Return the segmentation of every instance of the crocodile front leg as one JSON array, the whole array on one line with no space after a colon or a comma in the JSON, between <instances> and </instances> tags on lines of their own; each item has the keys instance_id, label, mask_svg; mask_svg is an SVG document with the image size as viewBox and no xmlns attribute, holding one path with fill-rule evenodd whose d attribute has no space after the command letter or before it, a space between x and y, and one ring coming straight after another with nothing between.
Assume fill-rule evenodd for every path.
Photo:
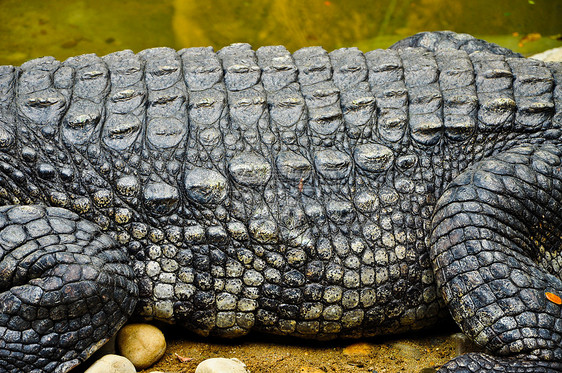
<instances>
[{"instance_id":1,"label":"crocodile front leg","mask_svg":"<svg viewBox=\"0 0 562 373\"><path fill-rule=\"evenodd\" d=\"M120 328L131 314L135 306L138 292L127 257L110 237L102 233L99 227L64 209L39 206L2 206L0 210L0 372L65 372L82 362Z\"/></svg>"},{"instance_id":2,"label":"crocodile front leg","mask_svg":"<svg viewBox=\"0 0 562 373\"><path fill-rule=\"evenodd\" d=\"M438 286L456 322L469 337L497 357L480 354L463 355L446 364L439 372L543 372L562 371L562 269L562 152L557 146L522 146L480 162L457 177L438 201L433 220L431 256Z\"/></svg>"}]
</instances>

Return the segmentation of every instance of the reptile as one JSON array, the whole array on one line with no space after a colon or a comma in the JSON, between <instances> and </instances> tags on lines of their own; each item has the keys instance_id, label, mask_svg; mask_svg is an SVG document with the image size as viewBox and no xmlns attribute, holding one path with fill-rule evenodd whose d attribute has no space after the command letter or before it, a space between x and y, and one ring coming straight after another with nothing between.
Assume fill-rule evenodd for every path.
<instances>
[{"instance_id":1,"label":"reptile","mask_svg":"<svg viewBox=\"0 0 562 373\"><path fill-rule=\"evenodd\" d=\"M439 372L562 372L562 255L562 64L536 61L465 34L430 32L412 36L387 49L364 53L352 47L327 52L319 47L303 48L291 54L282 45L253 49L247 44L233 44L216 52L211 48L125 50L100 57L89 53L60 62L49 56L15 66L0 66L0 372L66 372L86 359L132 317L174 323L203 336L239 337L252 331L315 339L362 338L429 328L450 317L484 352L461 355L442 366Z\"/></svg>"}]
</instances>

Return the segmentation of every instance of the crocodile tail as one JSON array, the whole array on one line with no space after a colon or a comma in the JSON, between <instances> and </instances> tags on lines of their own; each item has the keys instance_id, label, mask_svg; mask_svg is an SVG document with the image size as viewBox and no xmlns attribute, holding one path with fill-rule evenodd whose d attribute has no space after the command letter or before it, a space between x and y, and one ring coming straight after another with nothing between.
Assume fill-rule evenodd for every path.
<instances>
[{"instance_id":1,"label":"crocodile tail","mask_svg":"<svg viewBox=\"0 0 562 373\"><path fill-rule=\"evenodd\" d=\"M433 32L422 32L406 38L399 41L390 47L392 49L402 49L410 47L415 47L424 48L431 51L446 49L454 49L463 50L469 54L478 51L489 52L494 54L503 55L507 57L523 57L522 55L511 50L500 46L474 37L468 34L461 34L450 31L437 31Z\"/></svg>"}]
</instances>

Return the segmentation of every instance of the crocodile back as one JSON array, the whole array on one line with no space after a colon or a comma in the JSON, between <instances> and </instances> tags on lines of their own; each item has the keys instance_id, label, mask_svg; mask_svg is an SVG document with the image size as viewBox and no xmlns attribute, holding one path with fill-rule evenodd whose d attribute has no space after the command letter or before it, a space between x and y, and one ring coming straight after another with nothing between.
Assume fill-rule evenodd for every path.
<instances>
[{"instance_id":1,"label":"crocodile back","mask_svg":"<svg viewBox=\"0 0 562 373\"><path fill-rule=\"evenodd\" d=\"M419 328L436 322L444 308L436 293L426 243L433 206L446 185L468 165L488 155L521 143L561 143L561 64L546 65L541 62L489 53L446 49L433 52L415 48L361 52L353 47L328 53L320 47L305 48L291 54L282 46L263 47L254 52L248 44L234 44L215 53L211 48L191 48L177 52L166 47L135 53L126 50L105 56L85 55L59 62L51 58L36 59L18 67L0 67L0 204L41 203L72 209L112 233L131 256L141 289L140 315L184 323L202 334L239 335L253 328L284 334L321 337L373 335Z\"/></svg>"}]
</instances>

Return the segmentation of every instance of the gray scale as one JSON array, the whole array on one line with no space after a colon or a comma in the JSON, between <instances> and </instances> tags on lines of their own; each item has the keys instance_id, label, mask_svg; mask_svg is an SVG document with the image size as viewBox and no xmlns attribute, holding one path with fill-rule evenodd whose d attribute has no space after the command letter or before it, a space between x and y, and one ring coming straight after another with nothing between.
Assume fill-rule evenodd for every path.
<instances>
[{"instance_id":1,"label":"gray scale","mask_svg":"<svg viewBox=\"0 0 562 373\"><path fill-rule=\"evenodd\" d=\"M484 52L477 52L470 55L471 60L476 74L476 86L478 99L480 103L478 113L478 129L484 131L496 131L500 128L511 128L515 117L516 105L513 95L513 74L504 57L499 55L494 55Z\"/></svg>"},{"instance_id":2,"label":"gray scale","mask_svg":"<svg viewBox=\"0 0 562 373\"><path fill-rule=\"evenodd\" d=\"M410 135L415 142L423 145L430 146L434 145L440 140L443 133L444 127L442 115L442 96L438 82L439 75L436 62L433 56L430 52L424 52L419 49L404 49L399 52L404 68L404 78L408 91L409 103L408 107L409 111L409 119Z\"/></svg>"},{"instance_id":3,"label":"gray scale","mask_svg":"<svg viewBox=\"0 0 562 373\"><path fill-rule=\"evenodd\" d=\"M246 89L258 84L261 76L261 71L257 64L255 53L249 44L244 44L240 43L225 47L216 54L221 60L224 72L224 79L226 87L230 91L238 91Z\"/></svg>"},{"instance_id":4,"label":"gray scale","mask_svg":"<svg viewBox=\"0 0 562 373\"><path fill-rule=\"evenodd\" d=\"M143 130L143 124L144 116L137 116L136 113L119 114L115 113L109 113L104 123L101 133L102 142L108 147L116 151L124 151L134 147L135 143L141 142Z\"/></svg>"},{"instance_id":5,"label":"gray scale","mask_svg":"<svg viewBox=\"0 0 562 373\"><path fill-rule=\"evenodd\" d=\"M329 56L326 51L318 47L312 47L308 48L303 48L295 52L293 56L299 70L299 81L308 110L308 126L310 129L311 138L314 145L329 146L343 139L341 137L343 125L341 107L339 103L340 95L340 91L331 79L332 75L332 68Z\"/></svg>"},{"instance_id":6,"label":"gray scale","mask_svg":"<svg viewBox=\"0 0 562 373\"><path fill-rule=\"evenodd\" d=\"M312 85L316 83L328 80L332 77L332 69L329 57L326 51L320 47L305 47L307 48L302 48L293 53L293 58L298 68L299 72L298 79L302 87Z\"/></svg>"},{"instance_id":7,"label":"gray scale","mask_svg":"<svg viewBox=\"0 0 562 373\"><path fill-rule=\"evenodd\" d=\"M295 61L299 69L299 80L309 114L308 125L310 137L313 145L310 150L310 155L315 171L313 182L324 186L317 187L316 196L304 194L303 203L306 215L318 222L313 229L319 231L323 235L333 235L341 229L347 231L355 218L352 204L349 198L349 190L354 183L352 174L353 160L349 153L348 140L345 129L340 99L340 90L331 78L333 69L329 56L324 50L317 48L304 48L294 53ZM325 201L325 212L323 207L317 205L319 201Z\"/></svg>"},{"instance_id":8,"label":"gray scale","mask_svg":"<svg viewBox=\"0 0 562 373\"><path fill-rule=\"evenodd\" d=\"M280 140L282 145L275 145L283 148L287 147L297 151L299 145L304 145L309 137L304 135L307 128L307 113L304 98L299 87L298 83L291 83L291 84L277 91L271 92L267 92L267 100L269 107L269 114L272 122L279 133Z\"/></svg>"},{"instance_id":9,"label":"gray scale","mask_svg":"<svg viewBox=\"0 0 562 373\"><path fill-rule=\"evenodd\" d=\"M198 48L191 48L178 51L182 59L184 78L187 86L190 91L198 91L210 88L216 84L223 81L223 76L222 67L218 59L215 55L212 47L202 47Z\"/></svg>"},{"instance_id":10,"label":"gray scale","mask_svg":"<svg viewBox=\"0 0 562 373\"><path fill-rule=\"evenodd\" d=\"M100 57L92 54L68 58L63 64L74 69L74 77L77 81L72 87L73 98L86 98L98 102L104 100L110 87L109 72L107 66Z\"/></svg>"},{"instance_id":11,"label":"gray scale","mask_svg":"<svg viewBox=\"0 0 562 373\"><path fill-rule=\"evenodd\" d=\"M147 87L148 93L146 119L146 139L153 150L152 158L160 158L164 162L172 161L174 152L180 153L184 146L188 131L187 104L188 99L186 86L183 79L181 59L177 53L171 49L157 48L143 51L139 56L145 60L145 74L147 78Z\"/></svg>"},{"instance_id":12,"label":"gray scale","mask_svg":"<svg viewBox=\"0 0 562 373\"><path fill-rule=\"evenodd\" d=\"M517 111L515 115L514 126L516 130L521 131L529 130L534 132L541 128L547 128L551 127L552 113L554 109L553 95L554 83L551 71L545 66L543 62L537 61L530 67L525 67L520 63L514 59L506 59L515 76L513 83L514 98L517 106Z\"/></svg>"},{"instance_id":13,"label":"gray scale","mask_svg":"<svg viewBox=\"0 0 562 373\"><path fill-rule=\"evenodd\" d=\"M466 52L455 50L446 50L436 53L436 61L440 69L439 82L443 98L443 115L445 131L445 136L449 139L455 141L461 141L466 140L472 136L477 126L476 114L477 116L478 101L474 84L474 70Z\"/></svg>"},{"instance_id":14,"label":"gray scale","mask_svg":"<svg viewBox=\"0 0 562 373\"><path fill-rule=\"evenodd\" d=\"M105 103L105 112L106 118L100 136L93 136L93 141L100 137L102 144L112 150L111 159L117 171L114 176L113 182L119 194L116 198L127 202L133 208L139 208L144 183L146 179L146 164L142 166L143 171L133 169L140 168L142 150L144 143L146 116L146 106L148 93L144 77L144 64L142 59L130 51L122 51L109 54L103 58L109 70L111 85L109 93ZM129 221L126 217L128 213L124 210L120 210L123 214L114 219Z\"/></svg>"},{"instance_id":15,"label":"gray scale","mask_svg":"<svg viewBox=\"0 0 562 373\"><path fill-rule=\"evenodd\" d=\"M369 83L372 91L375 96L378 112L376 137L388 144L397 143L404 137L407 125L408 99L404 79L404 73L401 59L396 51L388 50L375 50L365 54L367 65L369 68Z\"/></svg>"},{"instance_id":16,"label":"gray scale","mask_svg":"<svg viewBox=\"0 0 562 373\"><path fill-rule=\"evenodd\" d=\"M144 65L141 59L130 51L123 51L110 54L104 57L110 71L111 85L109 96L105 103L106 123L102 131L102 140L106 146L116 150L123 149L128 149L124 154L139 153L143 130L143 124L146 119L146 109L147 91L144 79Z\"/></svg>"},{"instance_id":17,"label":"gray scale","mask_svg":"<svg viewBox=\"0 0 562 373\"><path fill-rule=\"evenodd\" d=\"M137 116L144 115L141 105L145 104L147 97L146 86L143 78L144 70L144 66L142 60L130 50L127 50L114 53L104 56L104 60L107 64L110 71L111 85L111 90L106 104L107 112L114 114L122 114L135 113Z\"/></svg>"},{"instance_id":18,"label":"gray scale","mask_svg":"<svg viewBox=\"0 0 562 373\"><path fill-rule=\"evenodd\" d=\"M356 139L360 138L365 139L371 136L374 124L376 120L375 111L376 110L375 99L370 90L370 87L367 81L368 71L364 55L357 48L346 48L333 51L329 54L331 59L334 71L333 75L334 83L340 90L341 94L340 100L347 135L351 139Z\"/></svg>"},{"instance_id":19,"label":"gray scale","mask_svg":"<svg viewBox=\"0 0 562 373\"><path fill-rule=\"evenodd\" d=\"M352 88L362 82L367 80L368 71L363 53L356 48L343 48L329 52L330 59L333 69L333 75L334 83L341 91Z\"/></svg>"},{"instance_id":20,"label":"gray scale","mask_svg":"<svg viewBox=\"0 0 562 373\"><path fill-rule=\"evenodd\" d=\"M260 48L256 51L256 55L259 66L262 72L262 83L265 90L269 92L277 91L288 86L297 81L297 68L290 53L288 51L284 46L266 46Z\"/></svg>"},{"instance_id":21,"label":"gray scale","mask_svg":"<svg viewBox=\"0 0 562 373\"><path fill-rule=\"evenodd\" d=\"M562 95L562 87L560 83L562 80L562 69L559 65L554 63L547 64L546 66L551 70L555 86L553 93L553 98L555 107L554 108L553 116L552 121L553 128L558 129L562 128L562 105L561 101Z\"/></svg>"},{"instance_id":22,"label":"gray scale","mask_svg":"<svg viewBox=\"0 0 562 373\"><path fill-rule=\"evenodd\" d=\"M0 66L0 112L3 119L0 122L0 148L6 148L14 142L14 127L12 123L10 123L9 118L13 116L10 112L10 107L16 92L16 84L17 70L12 66Z\"/></svg>"},{"instance_id":23,"label":"gray scale","mask_svg":"<svg viewBox=\"0 0 562 373\"><path fill-rule=\"evenodd\" d=\"M146 163L140 168L146 117L147 90L144 77L144 64L142 59L129 50L125 50L104 56L103 60L109 71L110 83L109 92L105 101L105 123L100 135L93 136L91 141L95 144L101 136L102 145L112 150L107 158L94 155L94 159L88 154L90 161L98 164L97 172L107 179L111 180L112 194L104 189L91 192L111 200L113 208L110 221L104 223L116 227L116 239L123 246L128 245L133 248L130 253L138 254L138 246L148 244L143 235L139 235L133 222L138 221L141 213L152 218L167 210L164 204L154 203L162 200L164 195L170 196L171 190L164 187L158 190L147 182ZM105 162L112 162L115 171L110 175L104 174L104 166ZM95 206L103 210L111 207L103 203L103 198ZM135 270L141 284L144 280L139 270ZM96 158L103 158L103 163ZM94 170L89 170L90 175Z\"/></svg>"},{"instance_id":24,"label":"gray scale","mask_svg":"<svg viewBox=\"0 0 562 373\"><path fill-rule=\"evenodd\" d=\"M189 162L185 165L188 169L194 166L211 169L217 167L224 160L224 149L222 131L228 122L228 113L226 99L226 90L222 77L222 69L219 60L211 48L191 48L180 51L181 55L185 81L188 89L188 120L190 128L188 144L190 144L187 155ZM221 167L220 172L224 171Z\"/></svg>"},{"instance_id":25,"label":"gray scale","mask_svg":"<svg viewBox=\"0 0 562 373\"><path fill-rule=\"evenodd\" d=\"M74 68L76 76L82 76L81 84L74 88L72 96L76 98L77 108L71 108L67 114L66 123L63 133L69 140L77 145L86 145L89 138L94 145L100 139L103 144L114 150L121 151L130 148L139 136L144 118L144 109L142 113L128 112L123 113L118 110L114 112L111 108L112 99L106 100L108 93L112 91L108 67L105 62L96 56L92 56L66 60L64 64ZM97 116L102 117L101 128L97 126Z\"/></svg>"},{"instance_id":26,"label":"gray scale","mask_svg":"<svg viewBox=\"0 0 562 373\"><path fill-rule=\"evenodd\" d=\"M15 85L16 73L16 69L12 66L0 66L0 87L2 95L2 99L1 100L2 104L2 108L5 109L10 104L9 99L13 98Z\"/></svg>"},{"instance_id":27,"label":"gray scale","mask_svg":"<svg viewBox=\"0 0 562 373\"><path fill-rule=\"evenodd\" d=\"M40 123L45 124L49 127L50 131L55 131L54 126L59 123L67 105L68 97L67 92L56 89L53 85L53 72L59 67L60 63L52 58L46 57L39 59L30 61L21 66L20 83L17 88L17 105L20 115L27 119L28 123L33 126L39 125Z\"/></svg>"}]
</instances>

